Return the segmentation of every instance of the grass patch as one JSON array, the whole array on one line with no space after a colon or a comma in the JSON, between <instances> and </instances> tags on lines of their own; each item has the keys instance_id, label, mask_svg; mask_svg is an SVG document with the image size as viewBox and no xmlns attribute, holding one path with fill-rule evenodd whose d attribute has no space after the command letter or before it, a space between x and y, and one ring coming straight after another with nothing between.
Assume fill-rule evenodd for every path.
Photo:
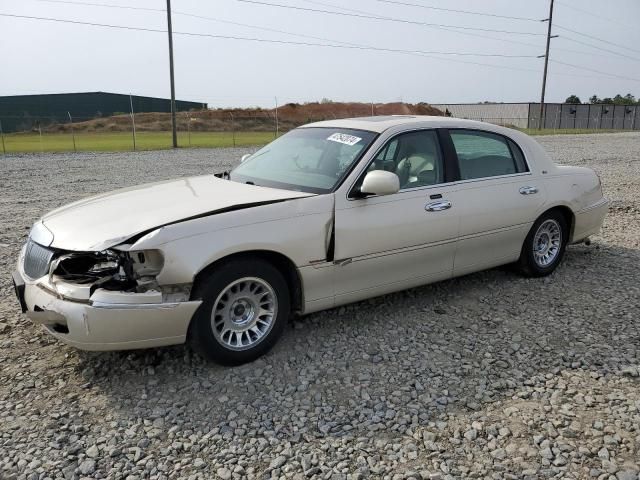
<instances>
[{"instance_id":1,"label":"grass patch","mask_svg":"<svg viewBox=\"0 0 640 480\"><path fill-rule=\"evenodd\" d=\"M68 152L74 151L72 135L68 133L43 133L42 137L36 133L14 133L3 135L6 153ZM103 133L77 133L75 137L76 151L133 151L133 142L131 133L125 132L105 132ZM234 146L234 140L231 132L192 132L189 136L188 132L178 132L178 146L185 148L209 148L230 147ZM147 132L136 133L136 150L158 150L171 148L171 132ZM245 132L235 133L235 146L260 146L268 143L274 139L274 132ZM614 133L626 132L630 130L598 129L517 129L531 135L585 134L602 133Z\"/></svg>"},{"instance_id":2,"label":"grass patch","mask_svg":"<svg viewBox=\"0 0 640 480\"><path fill-rule=\"evenodd\" d=\"M61 152L74 151L72 135L68 133L43 133L42 137L38 134L13 133L4 135L6 153ZM75 135L76 151L133 151L133 142L131 133L123 132L109 132L107 133L80 133ZM185 148L194 147L206 147L213 148L234 146L233 136L231 132L192 132L190 136L185 132L178 132L178 145ZM136 150L158 150L171 148L172 142L171 132L138 132L136 136ZM274 139L274 132L235 132L235 146L257 146L266 144Z\"/></svg>"},{"instance_id":3,"label":"grass patch","mask_svg":"<svg viewBox=\"0 0 640 480\"><path fill-rule=\"evenodd\" d=\"M552 135L575 134L588 134L611 133L617 133L628 132L632 130L608 129L543 129L539 130L536 128L524 128L520 129L517 129L529 135L535 136L536 135Z\"/></svg>"}]
</instances>

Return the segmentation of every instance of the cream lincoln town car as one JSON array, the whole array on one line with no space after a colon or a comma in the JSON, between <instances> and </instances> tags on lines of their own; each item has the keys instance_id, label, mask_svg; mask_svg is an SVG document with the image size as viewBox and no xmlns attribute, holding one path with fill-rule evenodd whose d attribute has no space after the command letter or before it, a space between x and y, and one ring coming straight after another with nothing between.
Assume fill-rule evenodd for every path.
<instances>
[{"instance_id":1,"label":"cream lincoln town car","mask_svg":"<svg viewBox=\"0 0 640 480\"><path fill-rule=\"evenodd\" d=\"M559 265L567 244L580 242L599 231L608 208L597 176L591 169L556 165L538 143L518 131L478 122L440 117L389 116L319 122L294 129L245 159L231 172L173 180L128 188L82 200L50 212L33 226L13 276L19 301L26 315L64 343L86 350L136 349L189 342L207 357L224 365L248 362L265 353L277 341L292 313L304 314L513 262L522 274L536 277L550 274Z\"/></svg>"}]
</instances>

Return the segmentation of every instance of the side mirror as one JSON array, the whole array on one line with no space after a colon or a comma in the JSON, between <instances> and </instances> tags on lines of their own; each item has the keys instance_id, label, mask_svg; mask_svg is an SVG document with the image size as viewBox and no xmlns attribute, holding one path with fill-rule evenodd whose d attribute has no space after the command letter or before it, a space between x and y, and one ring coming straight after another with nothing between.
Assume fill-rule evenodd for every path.
<instances>
[{"instance_id":1,"label":"side mirror","mask_svg":"<svg viewBox=\"0 0 640 480\"><path fill-rule=\"evenodd\" d=\"M252 154L246 154L242 156L240 160L240 163L244 163L251 155Z\"/></svg>"},{"instance_id":2,"label":"side mirror","mask_svg":"<svg viewBox=\"0 0 640 480\"><path fill-rule=\"evenodd\" d=\"M368 173L364 179L360 191L362 195L376 195L380 196L393 194L398 192L400 188L399 178L395 173L382 170L375 170Z\"/></svg>"}]
</instances>

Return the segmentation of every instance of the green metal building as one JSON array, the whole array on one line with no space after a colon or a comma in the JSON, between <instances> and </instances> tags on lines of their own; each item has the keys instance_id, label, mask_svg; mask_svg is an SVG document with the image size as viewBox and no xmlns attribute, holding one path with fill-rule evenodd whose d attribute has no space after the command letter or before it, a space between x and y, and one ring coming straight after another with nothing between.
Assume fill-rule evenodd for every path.
<instances>
[{"instance_id":1,"label":"green metal building","mask_svg":"<svg viewBox=\"0 0 640 480\"><path fill-rule=\"evenodd\" d=\"M1 127L4 132L25 131L54 123L69 122L69 113L74 121L79 121L122 113L130 113L132 104L134 113L149 112L171 112L170 99L103 92L87 92L82 93L0 96L0 117ZM176 111L185 111L206 109L208 104L204 103L176 100Z\"/></svg>"}]
</instances>

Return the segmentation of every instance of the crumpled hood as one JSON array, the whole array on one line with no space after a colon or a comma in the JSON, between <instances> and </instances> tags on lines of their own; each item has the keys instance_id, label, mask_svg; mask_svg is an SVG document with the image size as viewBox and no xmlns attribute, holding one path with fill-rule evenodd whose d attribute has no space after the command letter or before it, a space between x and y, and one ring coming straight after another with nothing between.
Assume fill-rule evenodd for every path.
<instances>
[{"instance_id":1,"label":"crumpled hood","mask_svg":"<svg viewBox=\"0 0 640 480\"><path fill-rule=\"evenodd\" d=\"M46 214L42 219L43 226L52 233L53 239L48 246L72 251L100 251L118 244L133 236L161 226L200 216L294 198L308 197L314 194L247 185L221 179L213 175L208 175L154 183L123 189L77 201Z\"/></svg>"}]
</instances>

